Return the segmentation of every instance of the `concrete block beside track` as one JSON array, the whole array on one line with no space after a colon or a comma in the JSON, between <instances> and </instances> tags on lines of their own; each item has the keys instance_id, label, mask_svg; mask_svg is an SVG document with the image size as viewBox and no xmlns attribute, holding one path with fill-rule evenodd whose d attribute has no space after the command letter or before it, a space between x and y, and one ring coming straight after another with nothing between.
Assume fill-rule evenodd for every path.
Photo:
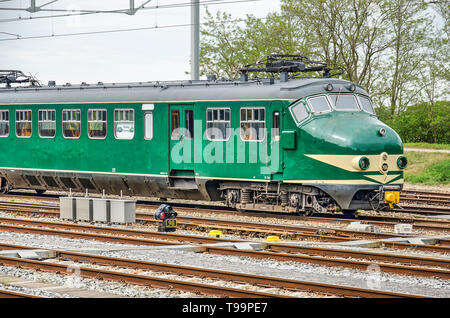
<instances>
[{"instance_id":1,"label":"concrete block beside track","mask_svg":"<svg viewBox=\"0 0 450 318\"><path fill-rule=\"evenodd\" d=\"M25 259L38 260L47 259L56 257L56 253L54 251L48 250L2 250L4 251L0 251L0 255L6 257L13 257Z\"/></svg>"},{"instance_id":2,"label":"concrete block beside track","mask_svg":"<svg viewBox=\"0 0 450 318\"><path fill-rule=\"evenodd\" d=\"M376 226L368 224L362 224L359 222L352 222L345 228L348 230L366 232L379 233L381 232L379 228Z\"/></svg>"},{"instance_id":3,"label":"concrete block beside track","mask_svg":"<svg viewBox=\"0 0 450 318\"><path fill-rule=\"evenodd\" d=\"M414 225L410 224L398 223L400 224L395 224L394 228L394 232L398 234L412 234L413 226Z\"/></svg>"}]
</instances>

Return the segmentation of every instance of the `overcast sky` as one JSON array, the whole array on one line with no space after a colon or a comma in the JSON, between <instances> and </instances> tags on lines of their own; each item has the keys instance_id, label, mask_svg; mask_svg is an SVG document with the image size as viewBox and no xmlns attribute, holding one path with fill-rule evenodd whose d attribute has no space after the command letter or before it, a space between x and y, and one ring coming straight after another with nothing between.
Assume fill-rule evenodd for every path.
<instances>
[{"instance_id":1,"label":"overcast sky","mask_svg":"<svg viewBox=\"0 0 450 318\"><path fill-rule=\"evenodd\" d=\"M45 84L50 80L56 80L57 84L72 83L120 82L137 81L190 79L190 75L184 73L190 71L190 27L175 27L150 30L62 37L0 41L0 69L18 69L27 74L36 74L38 79ZM132 16L124 14L97 14L73 17L57 17L42 19L7 22L3 19L49 16L59 13L43 12L31 14L25 11L8 11L0 10L0 39L16 38L3 33L19 34L22 38L32 36L43 36L72 33L122 29L186 24L190 24L190 7L186 6L179 8L143 10ZM234 18L241 18L250 13L261 18L269 13L280 9L280 0L260 0L250 2L209 5L208 10L213 13L219 10L231 13ZM129 7L129 0L110 0L106 1L96 0L60 0L44 8L50 9L98 9L102 10L123 9ZM31 0L8 0L0 2L1 8L28 8ZM187 3L191 0L153 0L146 6ZM200 7L201 23L205 10L205 6ZM37 5L45 4L51 0L37 0ZM137 6L145 1L135 0ZM222 0L227 3L236 0Z\"/></svg>"}]
</instances>

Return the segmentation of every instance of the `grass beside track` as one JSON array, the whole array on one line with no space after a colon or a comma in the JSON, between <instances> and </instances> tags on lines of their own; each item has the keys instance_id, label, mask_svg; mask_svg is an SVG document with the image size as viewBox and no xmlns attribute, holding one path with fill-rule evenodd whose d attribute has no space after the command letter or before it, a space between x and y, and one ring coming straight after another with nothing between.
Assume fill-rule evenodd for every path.
<instances>
[{"instance_id":1,"label":"grass beside track","mask_svg":"<svg viewBox=\"0 0 450 318\"><path fill-rule=\"evenodd\" d=\"M429 149L448 150L450 150L450 144L434 144L419 142L417 143L405 143L403 144L405 148L410 148Z\"/></svg>"},{"instance_id":2,"label":"grass beside track","mask_svg":"<svg viewBox=\"0 0 450 318\"><path fill-rule=\"evenodd\" d=\"M441 153L419 152L409 151L404 153L408 159L408 167L405 172L405 182L414 184L437 185L450 185L450 154L446 153Z\"/></svg>"}]
</instances>

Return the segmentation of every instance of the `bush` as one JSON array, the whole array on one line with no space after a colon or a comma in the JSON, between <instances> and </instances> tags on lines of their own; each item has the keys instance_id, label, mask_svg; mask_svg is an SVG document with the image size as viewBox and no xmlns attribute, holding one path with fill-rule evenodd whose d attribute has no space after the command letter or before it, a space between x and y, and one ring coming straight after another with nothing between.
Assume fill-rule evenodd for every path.
<instances>
[{"instance_id":1,"label":"bush","mask_svg":"<svg viewBox=\"0 0 450 318\"><path fill-rule=\"evenodd\" d=\"M407 174L405 177L405 182L412 183L419 183L433 185L439 184L446 185L450 182L450 160L446 160L441 162L440 162L425 168L423 172L418 174Z\"/></svg>"},{"instance_id":2,"label":"bush","mask_svg":"<svg viewBox=\"0 0 450 318\"><path fill-rule=\"evenodd\" d=\"M450 101L439 101L432 106L426 103L421 103L408 107L406 111L392 118L387 109L381 107L377 109L377 113L380 119L395 130L396 130L404 143L411 142L441 143L446 144L450 143L450 124L449 120L450 106Z\"/></svg>"}]
</instances>

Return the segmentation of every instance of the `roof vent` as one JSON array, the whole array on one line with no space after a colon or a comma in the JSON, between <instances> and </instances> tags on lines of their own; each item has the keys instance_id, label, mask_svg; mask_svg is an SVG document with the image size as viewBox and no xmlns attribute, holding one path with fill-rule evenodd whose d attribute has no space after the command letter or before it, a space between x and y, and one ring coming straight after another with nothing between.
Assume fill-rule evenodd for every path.
<instances>
[{"instance_id":1,"label":"roof vent","mask_svg":"<svg viewBox=\"0 0 450 318\"><path fill-rule=\"evenodd\" d=\"M98 82L97 85L99 86L104 85L103 82Z\"/></svg>"},{"instance_id":2,"label":"roof vent","mask_svg":"<svg viewBox=\"0 0 450 318\"><path fill-rule=\"evenodd\" d=\"M90 85L85 82L83 82L82 81L81 86L88 86Z\"/></svg>"},{"instance_id":3,"label":"roof vent","mask_svg":"<svg viewBox=\"0 0 450 318\"><path fill-rule=\"evenodd\" d=\"M48 85L49 87L53 87L56 86L56 82L54 81L48 81Z\"/></svg>"}]
</instances>

